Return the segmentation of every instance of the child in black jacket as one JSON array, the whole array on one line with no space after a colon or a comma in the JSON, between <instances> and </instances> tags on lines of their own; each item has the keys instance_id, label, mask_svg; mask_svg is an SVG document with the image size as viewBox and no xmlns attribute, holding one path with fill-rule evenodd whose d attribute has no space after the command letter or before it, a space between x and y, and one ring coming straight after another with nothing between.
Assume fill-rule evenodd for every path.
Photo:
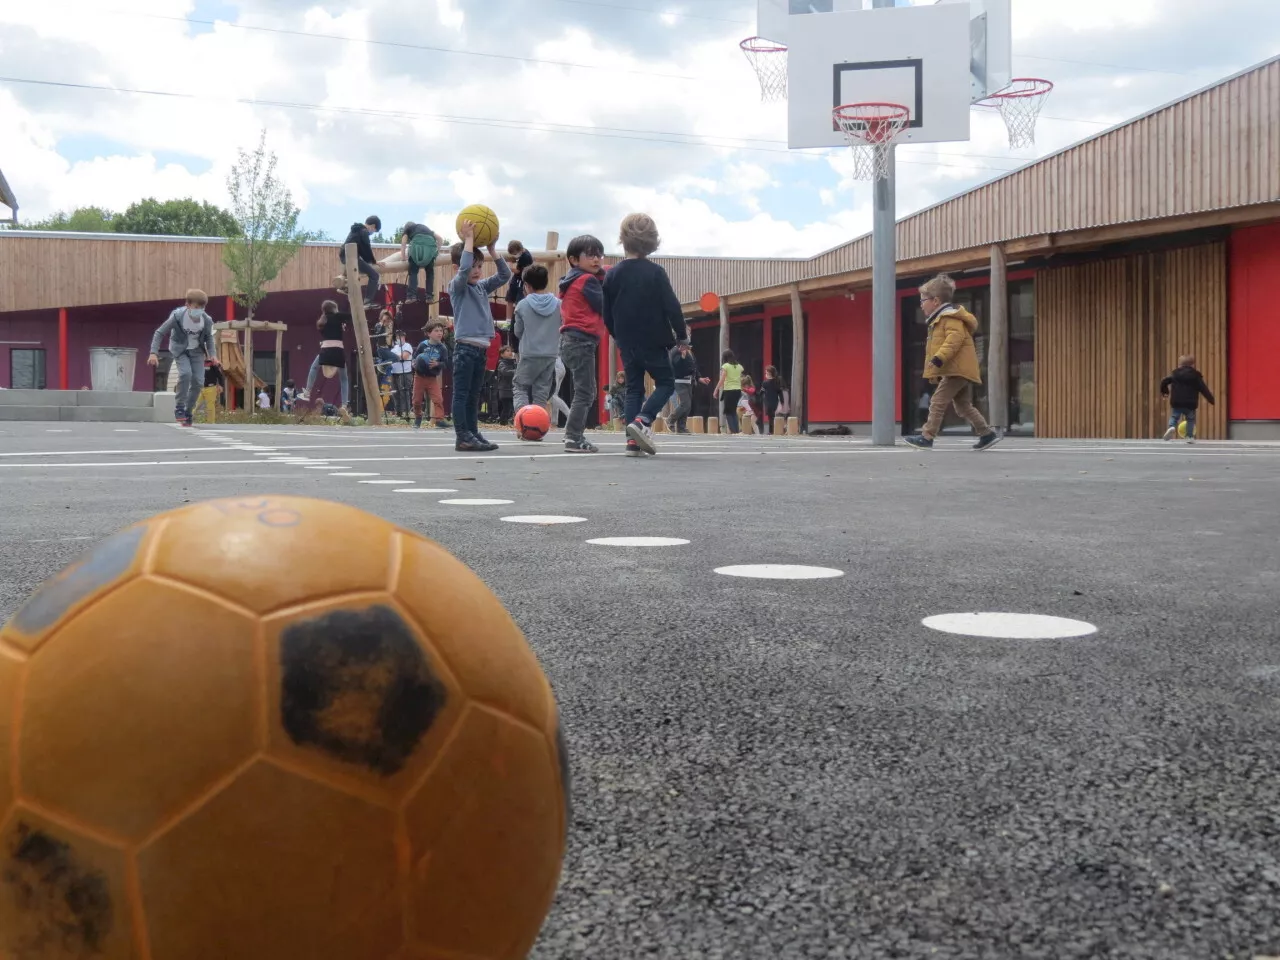
<instances>
[{"instance_id":1,"label":"child in black jacket","mask_svg":"<svg viewBox=\"0 0 1280 960\"><path fill-rule=\"evenodd\" d=\"M688 333L679 301L663 268L647 258L658 248L660 241L655 223L649 215L636 213L623 218L619 238L628 257L607 272L604 283L603 312L604 324L617 343L624 365L626 384L626 399L623 417L628 437L626 454L633 457L656 453L651 426L674 392L675 386L669 351L673 344L688 341ZM645 373L653 379L654 387L647 400L644 396Z\"/></svg>"},{"instance_id":2,"label":"child in black jacket","mask_svg":"<svg viewBox=\"0 0 1280 960\"><path fill-rule=\"evenodd\" d=\"M1162 438L1167 441L1172 439L1177 433L1180 419L1186 421L1186 442L1195 443L1195 426L1200 394L1213 406L1215 400L1199 371L1195 367L1195 355L1184 355L1179 358L1179 366L1168 376L1162 380L1160 385L1161 395L1170 397L1171 411L1168 427Z\"/></svg>"}]
</instances>

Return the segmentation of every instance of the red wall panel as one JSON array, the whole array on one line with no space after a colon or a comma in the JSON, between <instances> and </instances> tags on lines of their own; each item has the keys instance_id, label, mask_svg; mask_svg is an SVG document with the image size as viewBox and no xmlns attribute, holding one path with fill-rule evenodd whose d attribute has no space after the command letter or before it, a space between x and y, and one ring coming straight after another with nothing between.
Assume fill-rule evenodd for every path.
<instances>
[{"instance_id":1,"label":"red wall panel","mask_svg":"<svg viewBox=\"0 0 1280 960\"><path fill-rule=\"evenodd\" d=\"M1275 292L1280 278L1280 223L1237 230L1232 234L1229 245L1228 386L1228 419L1233 420L1280 420L1280 392L1277 388L1276 365L1280 360L1280 300Z\"/></svg>"},{"instance_id":2,"label":"red wall panel","mask_svg":"<svg viewBox=\"0 0 1280 960\"><path fill-rule=\"evenodd\" d=\"M808 394L807 419L812 422L866 423L872 420L871 313L872 298L870 291L861 291L852 302L842 295L807 302L804 309L808 318L807 360ZM895 418L900 419L901 378L900 373L900 336L895 332Z\"/></svg>"}]
</instances>

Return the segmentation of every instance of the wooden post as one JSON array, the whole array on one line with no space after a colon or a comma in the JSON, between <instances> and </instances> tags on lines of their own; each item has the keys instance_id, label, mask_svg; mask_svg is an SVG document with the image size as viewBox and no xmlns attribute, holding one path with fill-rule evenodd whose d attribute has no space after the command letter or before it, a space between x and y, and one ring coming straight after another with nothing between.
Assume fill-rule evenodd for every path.
<instances>
[{"instance_id":1,"label":"wooden post","mask_svg":"<svg viewBox=\"0 0 1280 960\"><path fill-rule=\"evenodd\" d=\"M805 326L802 301L798 284L791 284L790 295L792 316L793 360L790 381L790 416L788 422L788 433L798 432L800 425L804 423L806 414L804 401L805 353Z\"/></svg>"},{"instance_id":2,"label":"wooden post","mask_svg":"<svg viewBox=\"0 0 1280 960\"><path fill-rule=\"evenodd\" d=\"M546 238L544 250L553 251L557 249L559 236L557 231L548 231Z\"/></svg>"},{"instance_id":3,"label":"wooden post","mask_svg":"<svg viewBox=\"0 0 1280 960\"><path fill-rule=\"evenodd\" d=\"M275 409L282 412L282 352L283 330L277 330L275 341L275 367L276 371L275 384Z\"/></svg>"},{"instance_id":4,"label":"wooden post","mask_svg":"<svg viewBox=\"0 0 1280 960\"><path fill-rule=\"evenodd\" d=\"M357 249L353 242L345 245L345 270L347 285L346 292L350 307L358 350L358 361L360 365L360 376L367 409L367 419L370 424L380 427L383 423L381 401L378 385L371 342L360 284Z\"/></svg>"},{"instance_id":5,"label":"wooden post","mask_svg":"<svg viewBox=\"0 0 1280 960\"><path fill-rule=\"evenodd\" d=\"M245 366L245 411L251 414L257 409L256 400L254 365L253 357L252 320L248 318L244 332L244 346L243 350Z\"/></svg>"},{"instance_id":6,"label":"wooden post","mask_svg":"<svg viewBox=\"0 0 1280 960\"><path fill-rule=\"evenodd\" d=\"M992 428L1002 432L1009 427L1009 397L1008 393L1010 374L1008 356L1009 322L1007 272L1006 254L1000 245L992 245L991 252L990 318L987 373L988 389L989 424Z\"/></svg>"}]
</instances>

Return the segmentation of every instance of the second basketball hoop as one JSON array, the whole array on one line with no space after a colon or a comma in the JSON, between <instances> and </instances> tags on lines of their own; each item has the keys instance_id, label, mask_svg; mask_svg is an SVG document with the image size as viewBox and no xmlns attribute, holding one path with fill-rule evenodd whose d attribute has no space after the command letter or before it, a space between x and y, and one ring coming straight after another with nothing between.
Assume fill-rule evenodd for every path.
<instances>
[{"instance_id":1,"label":"second basketball hoop","mask_svg":"<svg viewBox=\"0 0 1280 960\"><path fill-rule=\"evenodd\" d=\"M868 102L842 105L832 111L833 120L843 133L853 152L854 162L853 177L859 180L886 179L889 171L889 150L910 121L910 111L906 106L890 103Z\"/></svg>"}]
</instances>

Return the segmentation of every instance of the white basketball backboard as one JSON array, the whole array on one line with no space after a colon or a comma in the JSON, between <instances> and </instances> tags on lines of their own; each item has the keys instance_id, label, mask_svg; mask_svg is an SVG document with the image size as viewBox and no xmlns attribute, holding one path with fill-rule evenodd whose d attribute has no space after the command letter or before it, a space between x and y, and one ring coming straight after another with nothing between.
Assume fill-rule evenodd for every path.
<instances>
[{"instance_id":1,"label":"white basketball backboard","mask_svg":"<svg viewBox=\"0 0 1280 960\"><path fill-rule=\"evenodd\" d=\"M757 0L757 36L786 44L788 40L791 18L797 16L861 10L864 0Z\"/></svg>"},{"instance_id":2,"label":"white basketball backboard","mask_svg":"<svg viewBox=\"0 0 1280 960\"><path fill-rule=\"evenodd\" d=\"M904 105L910 112L909 124L897 141L901 143L967 141L970 131L971 80L970 11L967 3L950 2L935 5L869 9L789 17L786 25L788 52L788 141L791 148L844 146L845 138L833 122L832 110L839 105L861 102L886 102Z\"/></svg>"},{"instance_id":3,"label":"white basketball backboard","mask_svg":"<svg viewBox=\"0 0 1280 960\"><path fill-rule=\"evenodd\" d=\"M971 63L971 101L976 102L1008 86L1012 79L1012 57L1011 0L968 0L971 12L970 31ZM938 0L938 2L955 2L955 0Z\"/></svg>"}]
</instances>

